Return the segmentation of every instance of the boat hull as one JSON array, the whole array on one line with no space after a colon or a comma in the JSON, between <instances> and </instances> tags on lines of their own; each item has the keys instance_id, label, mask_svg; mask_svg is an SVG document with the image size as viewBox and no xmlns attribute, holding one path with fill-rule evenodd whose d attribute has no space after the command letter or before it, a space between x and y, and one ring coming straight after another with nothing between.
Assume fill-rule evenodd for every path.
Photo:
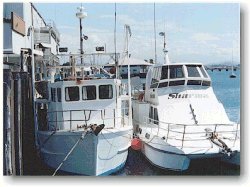
<instances>
[{"instance_id":1,"label":"boat hull","mask_svg":"<svg viewBox=\"0 0 250 187\"><path fill-rule=\"evenodd\" d=\"M221 157L221 161L226 163L238 166L240 166L240 152L238 151L236 151L231 154L233 155L228 156L224 155Z\"/></svg>"},{"instance_id":2,"label":"boat hull","mask_svg":"<svg viewBox=\"0 0 250 187\"><path fill-rule=\"evenodd\" d=\"M107 130L103 129L101 133L97 136L90 132L86 133L84 137L84 131L66 132L57 131L53 135L51 131L39 131L38 136L40 144L39 145L40 155L45 164L55 169L59 167L59 166L76 143L77 144L75 148L62 165L59 170L74 174L83 175L95 176L102 175L108 175L117 171L122 168L125 164L127 157L132 135L132 127L130 128L126 127L121 130L117 130L111 129ZM79 143L76 142L80 139Z\"/></svg>"},{"instance_id":3,"label":"boat hull","mask_svg":"<svg viewBox=\"0 0 250 187\"><path fill-rule=\"evenodd\" d=\"M149 144L145 143L143 143L142 150L142 152L149 161L154 165L161 168L166 169L177 171L183 171L189 168L190 160L186 155L182 154L177 154L169 151L165 151L154 147Z\"/></svg>"},{"instance_id":4,"label":"boat hull","mask_svg":"<svg viewBox=\"0 0 250 187\"><path fill-rule=\"evenodd\" d=\"M193 149L192 151L189 149L179 149L168 144L162 140L156 137L154 138L148 142L144 141L142 143L142 152L145 156L150 162L152 164L160 168L176 171L184 171L188 169L191 161L193 160L200 159L219 159L223 162L224 162L235 165L240 165L240 153L237 149L235 150L230 154L222 153L221 149L215 146L209 149Z\"/></svg>"}]
</instances>

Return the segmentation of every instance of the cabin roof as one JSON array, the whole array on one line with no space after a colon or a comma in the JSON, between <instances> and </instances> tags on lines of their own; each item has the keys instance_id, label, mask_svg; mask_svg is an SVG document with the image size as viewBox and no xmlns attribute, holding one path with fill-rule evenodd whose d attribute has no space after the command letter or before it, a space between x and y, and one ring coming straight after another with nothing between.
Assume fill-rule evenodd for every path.
<instances>
[{"instance_id":1,"label":"cabin roof","mask_svg":"<svg viewBox=\"0 0 250 187\"><path fill-rule=\"evenodd\" d=\"M115 84L115 82L119 83L120 80L114 79L93 79L89 80L79 80L81 81L74 80L70 81L72 80L66 81L60 81L52 83L49 83L51 87L55 87L68 86L75 86L92 85L102 85L111 84Z\"/></svg>"},{"instance_id":2,"label":"cabin roof","mask_svg":"<svg viewBox=\"0 0 250 187\"><path fill-rule=\"evenodd\" d=\"M170 65L204 65L202 63L192 62L177 62L177 63L163 64L155 64L154 67L158 67Z\"/></svg>"}]
</instances>

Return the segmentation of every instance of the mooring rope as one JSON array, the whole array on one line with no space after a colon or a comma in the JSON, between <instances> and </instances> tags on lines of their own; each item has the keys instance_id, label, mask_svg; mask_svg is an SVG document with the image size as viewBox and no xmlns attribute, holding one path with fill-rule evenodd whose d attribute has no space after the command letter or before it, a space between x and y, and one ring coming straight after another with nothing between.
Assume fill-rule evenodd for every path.
<instances>
[{"instance_id":1,"label":"mooring rope","mask_svg":"<svg viewBox=\"0 0 250 187\"><path fill-rule=\"evenodd\" d=\"M84 138L86 134L86 132L82 134L82 135L74 145L68 153L60 164L56 169L52 176L55 176L57 172L62 166L66 160L67 160L70 155L74 150L80 141L80 140L84 139Z\"/></svg>"},{"instance_id":2,"label":"mooring rope","mask_svg":"<svg viewBox=\"0 0 250 187\"><path fill-rule=\"evenodd\" d=\"M222 153L225 153L229 155L229 157L232 152L232 150L228 147L226 143L219 138L218 135L213 132L212 133L209 138L211 142L218 146L219 147L223 149L221 150L225 151ZM215 141L218 140L218 142Z\"/></svg>"},{"instance_id":3,"label":"mooring rope","mask_svg":"<svg viewBox=\"0 0 250 187\"><path fill-rule=\"evenodd\" d=\"M49 136L46 140L45 138L45 141L43 141L38 151L39 153L41 150L48 141L57 131L56 130L52 132L50 136L49 134Z\"/></svg>"}]
</instances>

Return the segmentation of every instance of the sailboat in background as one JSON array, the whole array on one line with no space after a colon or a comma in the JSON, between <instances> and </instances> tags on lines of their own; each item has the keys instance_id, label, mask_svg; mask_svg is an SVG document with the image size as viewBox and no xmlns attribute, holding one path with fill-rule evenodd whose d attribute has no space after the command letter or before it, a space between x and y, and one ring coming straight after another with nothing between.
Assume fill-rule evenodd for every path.
<instances>
[{"instance_id":1,"label":"sailboat in background","mask_svg":"<svg viewBox=\"0 0 250 187\"><path fill-rule=\"evenodd\" d=\"M230 78L236 78L236 76L233 71L234 71L233 68L233 64L231 68L231 73Z\"/></svg>"},{"instance_id":2,"label":"sailboat in background","mask_svg":"<svg viewBox=\"0 0 250 187\"><path fill-rule=\"evenodd\" d=\"M234 71L233 64L233 49L232 51L232 62L231 71L231 75L228 77L232 78L236 78L236 76L233 71Z\"/></svg>"}]
</instances>

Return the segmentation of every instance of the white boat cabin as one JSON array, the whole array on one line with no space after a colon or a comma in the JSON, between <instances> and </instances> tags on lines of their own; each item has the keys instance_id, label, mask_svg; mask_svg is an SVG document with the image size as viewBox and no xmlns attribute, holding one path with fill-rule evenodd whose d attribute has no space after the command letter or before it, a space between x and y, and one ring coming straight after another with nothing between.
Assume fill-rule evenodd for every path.
<instances>
[{"instance_id":1,"label":"white boat cabin","mask_svg":"<svg viewBox=\"0 0 250 187\"><path fill-rule=\"evenodd\" d=\"M127 98L120 95L120 87L121 81L116 79L94 79L89 80L82 80L64 81L60 81L48 84L48 91L49 95L48 99L47 120L48 130L78 130L87 126L91 124L98 124L96 125L104 124L106 128L118 128L123 126L127 124L127 110L125 106L127 106ZM121 106L125 107L123 108Z\"/></svg>"},{"instance_id":2,"label":"white boat cabin","mask_svg":"<svg viewBox=\"0 0 250 187\"><path fill-rule=\"evenodd\" d=\"M177 124L201 124L222 123L226 124L230 123L223 106L217 99L211 86L211 80L203 65L202 64L180 63L175 64L161 65L156 65L150 69L147 75L145 93L144 99L141 98L134 102L134 119L140 123L147 118L155 120L155 124L159 124L159 121Z\"/></svg>"}]
</instances>

